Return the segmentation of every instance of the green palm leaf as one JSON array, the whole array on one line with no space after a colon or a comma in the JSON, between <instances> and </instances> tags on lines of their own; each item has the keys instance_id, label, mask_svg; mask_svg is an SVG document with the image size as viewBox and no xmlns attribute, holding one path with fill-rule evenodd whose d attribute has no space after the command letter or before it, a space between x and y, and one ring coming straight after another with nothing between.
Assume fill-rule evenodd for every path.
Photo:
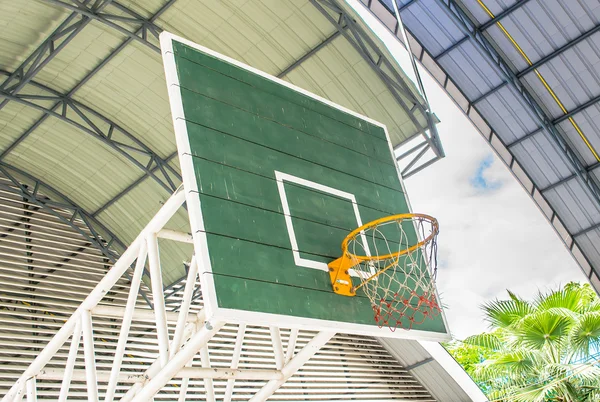
<instances>
[{"instance_id":1,"label":"green palm leaf","mask_svg":"<svg viewBox=\"0 0 600 402\"><path fill-rule=\"evenodd\" d=\"M600 312L588 312L583 314L571 330L569 340L574 350L573 356L576 356L588 357L592 351L598 350L600 346Z\"/></svg>"},{"instance_id":2,"label":"green palm leaf","mask_svg":"<svg viewBox=\"0 0 600 402\"><path fill-rule=\"evenodd\" d=\"M462 342L472 346L478 346L490 350L495 351L500 350L503 346L502 342L495 334L487 333L482 334L474 335L467 338Z\"/></svg>"},{"instance_id":3,"label":"green palm leaf","mask_svg":"<svg viewBox=\"0 0 600 402\"><path fill-rule=\"evenodd\" d=\"M562 316L554 314L550 312L545 311L529 315L521 320L518 327L514 332L519 337L520 343L525 347L539 350L546 346L553 344L559 345L562 338L567 335L571 320Z\"/></svg>"},{"instance_id":4,"label":"green palm leaf","mask_svg":"<svg viewBox=\"0 0 600 402\"><path fill-rule=\"evenodd\" d=\"M502 301L496 300L488 303L483 306L483 308L486 313L488 321L495 327L506 328L521 320L521 319L534 312L533 307L528 303L524 301L511 299Z\"/></svg>"},{"instance_id":5,"label":"green palm leaf","mask_svg":"<svg viewBox=\"0 0 600 402\"><path fill-rule=\"evenodd\" d=\"M581 289L576 289L568 290L564 289L547 294L540 293L536 299L535 303L534 303L536 310L541 311L547 310L553 308L562 308L570 310L574 312L580 312L584 304L582 302L582 293Z\"/></svg>"}]
</instances>

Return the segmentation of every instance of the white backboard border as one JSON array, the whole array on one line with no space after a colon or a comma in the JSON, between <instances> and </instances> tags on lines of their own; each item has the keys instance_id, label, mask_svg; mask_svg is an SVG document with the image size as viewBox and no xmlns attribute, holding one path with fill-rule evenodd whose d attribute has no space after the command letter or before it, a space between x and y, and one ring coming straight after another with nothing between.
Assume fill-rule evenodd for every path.
<instances>
[{"instance_id":1,"label":"white backboard border","mask_svg":"<svg viewBox=\"0 0 600 402\"><path fill-rule=\"evenodd\" d=\"M182 100L173 47L173 40L178 42L272 81L332 107L382 128L385 132L391 156L395 160L392 144L386 126L381 123L369 118L262 71L171 33L164 31L160 34L160 45L168 91L170 105L182 175L195 252L197 258L206 314L207 319L232 322L275 326L283 328L295 328L341 332L389 338L398 338L431 341L446 341L451 339L446 318L442 309L441 314L447 333L438 333L413 329L407 330L399 328L392 332L388 327L380 328L375 325L358 324L343 322L230 309L219 307L216 296L200 199L194 169ZM398 167L395 162L396 171L403 189L404 184Z\"/></svg>"}]
</instances>

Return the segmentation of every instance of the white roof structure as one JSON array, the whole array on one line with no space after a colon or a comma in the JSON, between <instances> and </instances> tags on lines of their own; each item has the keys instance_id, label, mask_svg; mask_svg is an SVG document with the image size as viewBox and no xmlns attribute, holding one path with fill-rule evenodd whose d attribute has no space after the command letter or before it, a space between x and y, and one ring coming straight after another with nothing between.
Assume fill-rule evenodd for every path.
<instances>
[{"instance_id":1,"label":"white roof structure","mask_svg":"<svg viewBox=\"0 0 600 402\"><path fill-rule=\"evenodd\" d=\"M435 132L435 119L426 102L383 45L346 4L338 0L231 1L185 0L30 0L0 4L0 270L0 395L4 395L181 183L167 95L158 45L158 33L167 29L386 124L396 148L419 138L420 144L402 153L406 177L444 156ZM458 386L466 379L460 369L454 377L418 342L397 340L383 344L374 338L338 334L273 396L272 400L326 400L355 398L361 400L462 401L483 400L481 395ZM167 308L178 310L184 289L192 246L184 242L164 242L160 255ZM109 309L92 311L100 395L105 391L110 370L119 333ZM135 317L131 332L137 346L124 357L124 367L140 376L159 354L152 315L140 315ZM247 328L244 345L246 364L253 369L274 369L277 361L268 327ZM57 399L61 384L54 367L65 367L69 346L61 347L43 373L36 376L38 399ZM229 368L236 342L236 327L224 327L211 349L211 358ZM106 297L108 307L125 306L129 284L127 277L120 279ZM247 400L264 385L260 382L245 381L233 394L234 400ZM181 207L167 225L168 230L189 233L186 210ZM208 387L203 379L189 381L187 400L204 400ZM84 378L73 375L69 400L86 399L88 390ZM182 380L173 380L155 400L177 400ZM299 346L309 342L311 331L281 332L284 345L295 335ZM153 303L149 283L142 283L137 307L146 308ZM210 387L218 395L224 394L229 380L211 380ZM201 292L195 288L193 298L201 308ZM192 366L206 367L199 359ZM84 368L83 359L74 368ZM119 384L118 394L127 388Z\"/></svg>"},{"instance_id":2,"label":"white roof structure","mask_svg":"<svg viewBox=\"0 0 600 402\"><path fill-rule=\"evenodd\" d=\"M598 125L600 86L599 3L592 0L400 0L398 4L414 55L446 91L477 128L532 198L571 253L596 291L600 292L600 132ZM361 0L392 32L397 32L392 0Z\"/></svg>"}]
</instances>

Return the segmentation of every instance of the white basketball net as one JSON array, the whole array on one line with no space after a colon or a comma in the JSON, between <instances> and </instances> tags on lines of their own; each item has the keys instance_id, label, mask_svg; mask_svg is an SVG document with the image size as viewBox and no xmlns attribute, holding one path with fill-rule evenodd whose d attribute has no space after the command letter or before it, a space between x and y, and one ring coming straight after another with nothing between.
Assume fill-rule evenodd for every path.
<instances>
[{"instance_id":1,"label":"white basketball net","mask_svg":"<svg viewBox=\"0 0 600 402\"><path fill-rule=\"evenodd\" d=\"M381 327L388 326L392 331L399 327L408 329L438 315L441 310L439 306L435 290L435 278L437 270L436 244L437 226L430 218L416 215L383 222L365 229L348 239L346 255L356 263L352 269L360 279L361 285L355 287L358 291L362 290L371 302L377 324Z\"/></svg>"}]
</instances>

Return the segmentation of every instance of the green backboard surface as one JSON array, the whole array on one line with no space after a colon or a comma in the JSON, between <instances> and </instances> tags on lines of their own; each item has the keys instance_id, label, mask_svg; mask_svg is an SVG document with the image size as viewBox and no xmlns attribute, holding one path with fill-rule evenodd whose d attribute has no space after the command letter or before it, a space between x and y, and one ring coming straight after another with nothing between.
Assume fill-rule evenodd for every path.
<instances>
[{"instance_id":1,"label":"green backboard surface","mask_svg":"<svg viewBox=\"0 0 600 402\"><path fill-rule=\"evenodd\" d=\"M381 336L437 340L448 339L448 331L442 314L408 331L399 329L394 332L376 325L371 304L361 291L354 297L339 296L332 291L326 264L341 255L340 245L344 237L358 226L381 217L410 211L385 127L380 124L236 61L167 33L162 33L161 44L183 178L208 317L255 324L324 329Z\"/></svg>"}]
</instances>

